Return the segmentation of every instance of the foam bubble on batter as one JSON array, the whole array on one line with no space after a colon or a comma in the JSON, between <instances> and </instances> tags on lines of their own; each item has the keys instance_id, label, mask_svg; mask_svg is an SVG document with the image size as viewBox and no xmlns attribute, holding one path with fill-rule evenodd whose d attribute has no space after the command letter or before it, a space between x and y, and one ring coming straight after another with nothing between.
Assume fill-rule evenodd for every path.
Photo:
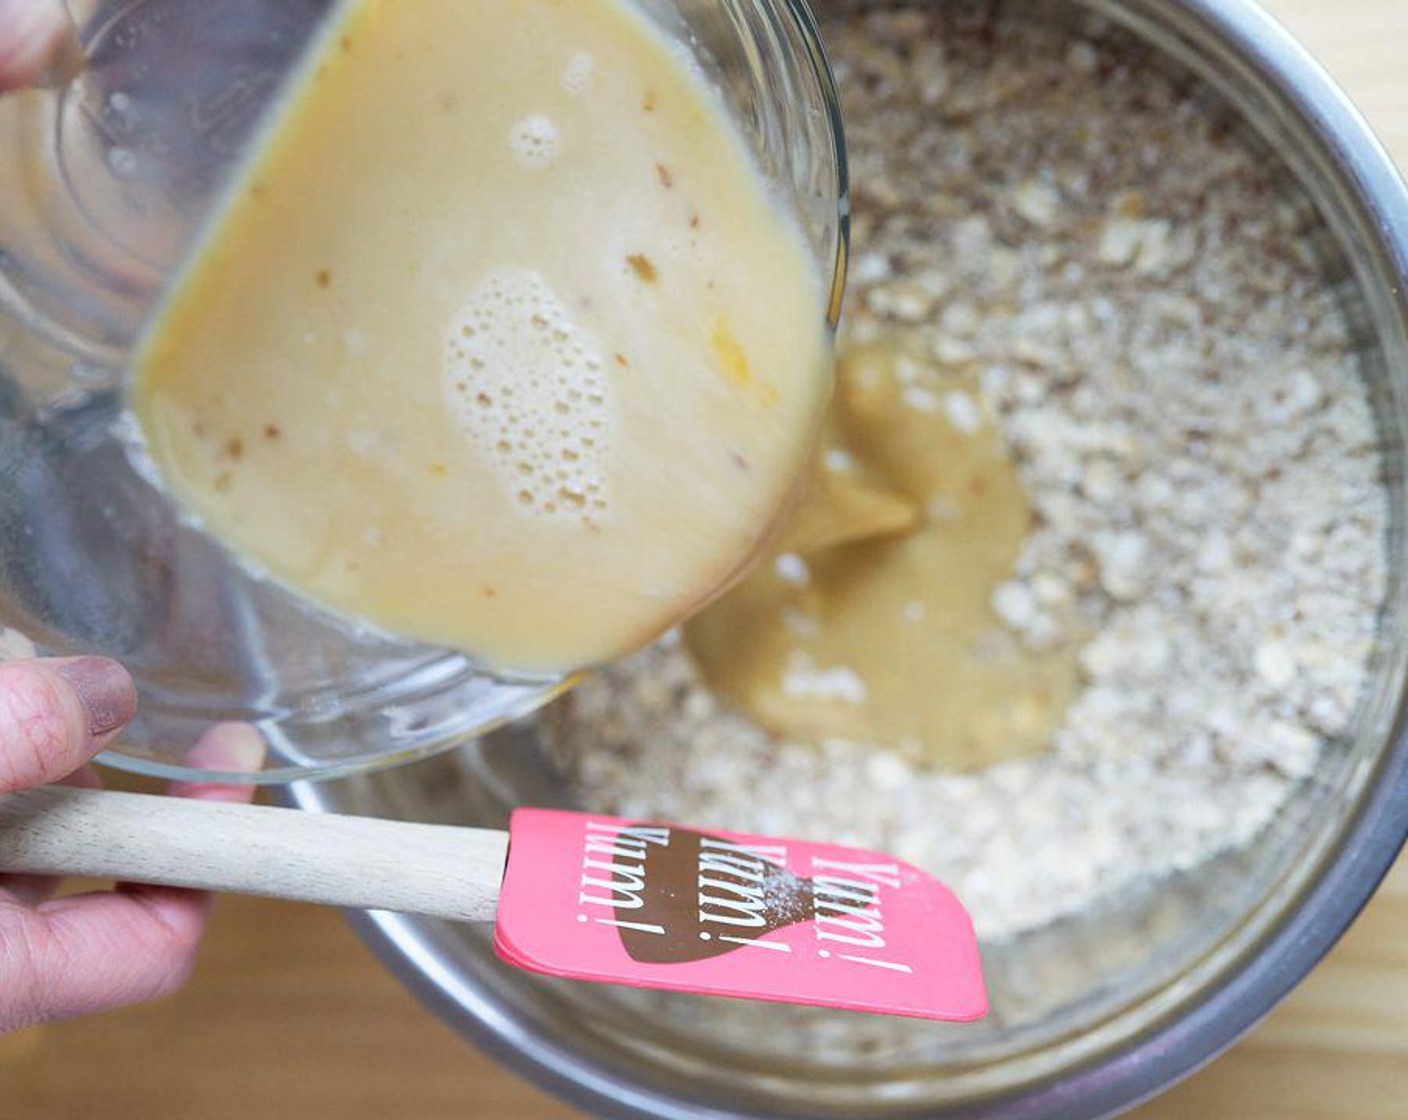
<instances>
[{"instance_id":1,"label":"foam bubble on batter","mask_svg":"<svg viewBox=\"0 0 1408 1120\"><path fill-rule=\"evenodd\" d=\"M520 268L502 268L489 273L474 287L450 328L445 345L443 389L451 414L496 477L504 492L525 514L595 525L610 511L606 474L615 411L612 388L601 351L594 339L574 322L568 309L538 273Z\"/></svg>"},{"instance_id":2,"label":"foam bubble on batter","mask_svg":"<svg viewBox=\"0 0 1408 1120\"><path fill-rule=\"evenodd\" d=\"M571 95L579 95L586 89L595 68L594 58L589 52L579 51L571 56L562 73L561 80L564 90Z\"/></svg>"},{"instance_id":3,"label":"foam bubble on batter","mask_svg":"<svg viewBox=\"0 0 1408 1120\"><path fill-rule=\"evenodd\" d=\"M508 142L515 159L523 168L531 170L542 170L555 162L558 154L558 133L555 125L549 118L539 115L528 115L516 121L509 130Z\"/></svg>"}]
</instances>

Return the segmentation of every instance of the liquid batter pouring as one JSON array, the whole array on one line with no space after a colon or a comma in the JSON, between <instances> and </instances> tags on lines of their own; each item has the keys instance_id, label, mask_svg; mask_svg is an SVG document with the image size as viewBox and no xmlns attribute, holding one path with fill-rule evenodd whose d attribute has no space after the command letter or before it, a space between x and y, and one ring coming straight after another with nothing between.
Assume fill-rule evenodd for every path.
<instances>
[{"instance_id":1,"label":"liquid batter pouring","mask_svg":"<svg viewBox=\"0 0 1408 1120\"><path fill-rule=\"evenodd\" d=\"M757 550L784 507L806 459L832 384L822 284L798 227L776 202L703 75L624 0L582 4L548 0L358 1L338 9L221 212L150 327L138 351L134 403L150 453L167 485L212 534L262 570L330 609L395 633L466 650L498 669L558 672L609 660L642 644L714 595Z\"/></svg>"}]
</instances>

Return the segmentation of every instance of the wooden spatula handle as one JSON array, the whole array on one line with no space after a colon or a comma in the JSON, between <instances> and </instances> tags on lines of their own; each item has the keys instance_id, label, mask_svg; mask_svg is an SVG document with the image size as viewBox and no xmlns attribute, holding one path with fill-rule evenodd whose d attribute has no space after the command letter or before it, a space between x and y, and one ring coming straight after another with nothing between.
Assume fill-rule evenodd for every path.
<instances>
[{"instance_id":1,"label":"wooden spatula handle","mask_svg":"<svg viewBox=\"0 0 1408 1120\"><path fill-rule=\"evenodd\" d=\"M357 908L386 909L463 920L493 920L509 841L506 832L303 812L299 810L205 802L127 793L47 787L0 796L0 872L81 875L160 885L220 890Z\"/></svg>"}]
</instances>

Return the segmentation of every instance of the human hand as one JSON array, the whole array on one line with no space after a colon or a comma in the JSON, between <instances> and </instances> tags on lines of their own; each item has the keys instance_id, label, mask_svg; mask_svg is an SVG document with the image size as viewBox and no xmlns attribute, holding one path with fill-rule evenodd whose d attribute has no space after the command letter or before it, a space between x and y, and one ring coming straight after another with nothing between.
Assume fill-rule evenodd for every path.
<instances>
[{"instance_id":1,"label":"human hand","mask_svg":"<svg viewBox=\"0 0 1408 1120\"><path fill-rule=\"evenodd\" d=\"M35 1024L99 1011L170 994L188 977L209 909L210 896L200 892L121 883L112 890L49 899L55 883L47 878L0 874L0 1034ZM116 661L95 657L0 663L0 794L56 782L91 787L100 783L87 761L110 742L135 713L136 699L131 679ZM186 758L196 768L241 772L259 768L264 743L247 724L223 724L208 730ZM247 801L252 794L250 787L177 783L171 794L213 801Z\"/></svg>"},{"instance_id":2,"label":"human hand","mask_svg":"<svg viewBox=\"0 0 1408 1120\"><path fill-rule=\"evenodd\" d=\"M59 58L73 30L60 0L0 0L0 92L33 84Z\"/></svg>"}]
</instances>

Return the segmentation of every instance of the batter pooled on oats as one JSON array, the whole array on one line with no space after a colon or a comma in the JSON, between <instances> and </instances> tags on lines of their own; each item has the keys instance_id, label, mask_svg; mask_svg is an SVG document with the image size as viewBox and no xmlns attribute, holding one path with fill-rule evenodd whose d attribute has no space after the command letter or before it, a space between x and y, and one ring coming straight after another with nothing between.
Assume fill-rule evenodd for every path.
<instances>
[{"instance_id":1,"label":"batter pooled on oats","mask_svg":"<svg viewBox=\"0 0 1408 1120\"><path fill-rule=\"evenodd\" d=\"M916 351L903 383L916 400L959 381L972 387L952 415L994 423L1032 516L984 606L1009 644L1033 657L1069 657L1077 670L1072 697L1037 752L971 771L923 763L856 725L771 730L697 668L699 619L687 643L664 643L587 682L543 722L583 803L596 809L852 843L894 852L944 879L962 897L988 940L1017 934L1247 842L1270 822L1350 723L1363 688L1385 581L1386 499L1374 426L1344 317L1312 251L1319 218L1268 161L1212 115L1197 94L1127 62L1108 42L1010 18L976 29L927 4L836 20L825 26L846 109L854 190L853 263L843 348L852 352L902 336ZM812 664L813 676L834 693L860 694L838 665ZM801 582L817 567L781 558L774 577Z\"/></svg>"},{"instance_id":2,"label":"batter pooled on oats","mask_svg":"<svg viewBox=\"0 0 1408 1120\"><path fill-rule=\"evenodd\" d=\"M838 362L838 390L812 490L772 563L760 566L741 586L685 626L685 643L708 687L776 735L805 740L831 736L883 745L919 762L962 771L1045 749L1076 687L1076 642L1026 646L1005 628L991 599L1011 577L1034 517L992 411L978 399L972 372L943 369L929 352L923 331L892 326L881 340L847 346Z\"/></svg>"}]
</instances>

